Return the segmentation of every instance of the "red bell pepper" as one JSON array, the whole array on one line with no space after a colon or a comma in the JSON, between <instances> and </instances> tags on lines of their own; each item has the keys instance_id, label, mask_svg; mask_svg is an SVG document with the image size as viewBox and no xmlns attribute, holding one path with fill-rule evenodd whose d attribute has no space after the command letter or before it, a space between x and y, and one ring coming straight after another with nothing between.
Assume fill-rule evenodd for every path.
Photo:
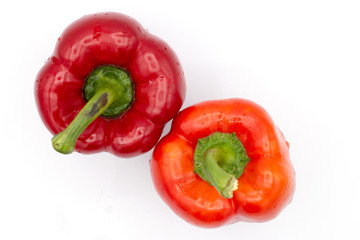
<instances>
[{"instance_id":1,"label":"red bell pepper","mask_svg":"<svg viewBox=\"0 0 360 240\"><path fill-rule=\"evenodd\" d=\"M165 42L150 34L135 20L127 16L117 13L101 13L83 17L70 25L62 34L58 41L53 55L38 74L35 85L35 96L38 109L41 117L46 126L53 134L57 134L53 139L53 146L58 152L69 153L74 149L79 152L88 153L107 151L121 157L131 157L151 149L157 142L162 132L165 123L173 118L181 108L185 95L185 86L184 75L178 59L173 51Z\"/></svg>"},{"instance_id":2,"label":"red bell pepper","mask_svg":"<svg viewBox=\"0 0 360 240\"><path fill-rule=\"evenodd\" d=\"M156 146L150 163L153 181L158 192L162 198L173 210L177 214L190 223L203 227L215 227L240 221L262 222L274 218L292 199L295 187L295 173L289 158L288 144L280 130L276 127L271 118L265 110L251 101L240 99L230 99L226 100L210 101L198 104L181 111L173 121L171 131Z\"/></svg>"}]
</instances>

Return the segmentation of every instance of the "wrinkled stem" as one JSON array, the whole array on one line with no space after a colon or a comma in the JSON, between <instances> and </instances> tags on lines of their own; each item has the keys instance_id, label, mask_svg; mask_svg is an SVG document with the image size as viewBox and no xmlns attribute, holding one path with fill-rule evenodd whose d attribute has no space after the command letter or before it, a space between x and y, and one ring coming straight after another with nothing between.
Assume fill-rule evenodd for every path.
<instances>
[{"instance_id":1,"label":"wrinkled stem","mask_svg":"<svg viewBox=\"0 0 360 240\"><path fill-rule=\"evenodd\" d=\"M99 89L94 96L90 99L84 107L78 114L75 118L65 130L59 133L52 138L52 144L54 149L59 152L65 154L69 154L75 149L76 141L83 131L100 115L113 103L116 98L116 94L110 89Z\"/></svg>"}]
</instances>

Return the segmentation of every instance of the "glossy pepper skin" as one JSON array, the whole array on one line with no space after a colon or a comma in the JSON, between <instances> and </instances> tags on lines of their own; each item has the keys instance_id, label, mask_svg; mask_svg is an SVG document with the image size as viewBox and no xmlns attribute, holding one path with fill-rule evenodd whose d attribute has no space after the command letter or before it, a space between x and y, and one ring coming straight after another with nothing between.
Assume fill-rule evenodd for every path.
<instances>
[{"instance_id":1,"label":"glossy pepper skin","mask_svg":"<svg viewBox=\"0 0 360 240\"><path fill-rule=\"evenodd\" d=\"M289 146L283 135L266 111L258 105L250 101L242 99L229 99L204 102L190 107L180 112L173 121L171 131L158 144L154 150L153 156L150 162L152 177L156 188L161 197L170 207L174 212L185 220L197 226L211 228L240 221L257 222L263 222L274 218L291 202L295 187L295 173L289 158ZM222 197L215 188L195 174L193 160L195 148L199 139L204 138L216 132L234 133L243 145L250 159L238 181L238 188L233 193L233 197L229 199Z\"/></svg>"},{"instance_id":2,"label":"glossy pepper skin","mask_svg":"<svg viewBox=\"0 0 360 240\"><path fill-rule=\"evenodd\" d=\"M161 135L165 123L173 118L181 107L185 96L185 86L184 75L178 59L172 49L163 41L147 32L137 21L125 15L113 12L108 13L101 13L85 16L68 26L58 40L53 55L45 64L37 76L35 86L35 97L39 113L47 128L54 134L58 133L64 130L86 104L83 91L84 84L89 73L99 66L107 65L118 67L129 73L133 83L134 91L134 99L129 109L117 118L109 118L99 117L89 125L76 141L76 151L83 153L94 153L102 151L106 151L121 157L132 157L149 150L156 144Z\"/></svg>"}]
</instances>

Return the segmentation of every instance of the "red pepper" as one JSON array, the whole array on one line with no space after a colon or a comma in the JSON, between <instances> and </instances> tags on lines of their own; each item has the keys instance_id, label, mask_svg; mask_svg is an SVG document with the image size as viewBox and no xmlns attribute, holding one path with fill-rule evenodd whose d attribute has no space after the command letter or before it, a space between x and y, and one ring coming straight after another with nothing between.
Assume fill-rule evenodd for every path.
<instances>
[{"instance_id":1,"label":"red pepper","mask_svg":"<svg viewBox=\"0 0 360 240\"><path fill-rule=\"evenodd\" d=\"M86 153L93 153L101 151L107 151L122 157L130 157L150 150L157 142L162 132L165 123L173 118L181 107L185 96L185 88L184 75L178 59L173 51L165 42L150 34L135 20L127 16L117 13L101 13L83 17L70 25L62 34L58 41L53 55L38 74L35 85L35 96L39 112L44 123L53 134L57 134L53 139L53 145L56 150L63 153L71 153L76 145L76 151Z\"/></svg>"},{"instance_id":2,"label":"red pepper","mask_svg":"<svg viewBox=\"0 0 360 240\"><path fill-rule=\"evenodd\" d=\"M289 158L288 144L280 130L276 127L271 118L264 109L251 101L240 99L227 99L229 100L209 101L198 104L181 111L173 121L171 131L156 146L150 163L154 184L161 197L173 210L177 214L190 223L203 227L215 227L240 221L261 222L269 220L277 216L280 212L292 199L295 187L295 174Z\"/></svg>"}]
</instances>

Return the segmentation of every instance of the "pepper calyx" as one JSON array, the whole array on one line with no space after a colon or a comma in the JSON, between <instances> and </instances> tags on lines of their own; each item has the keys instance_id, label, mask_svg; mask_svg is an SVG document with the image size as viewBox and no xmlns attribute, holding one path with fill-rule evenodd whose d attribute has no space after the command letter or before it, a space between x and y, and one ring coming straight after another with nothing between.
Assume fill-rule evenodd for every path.
<instances>
[{"instance_id":1,"label":"pepper calyx","mask_svg":"<svg viewBox=\"0 0 360 240\"><path fill-rule=\"evenodd\" d=\"M194 153L194 171L198 176L211 185L214 186L221 195L226 198L233 198L233 193L237 188L237 179L243 174L245 167L250 160L243 145L237 137L235 133L225 133L215 132L207 137L199 139Z\"/></svg>"},{"instance_id":2,"label":"pepper calyx","mask_svg":"<svg viewBox=\"0 0 360 240\"><path fill-rule=\"evenodd\" d=\"M105 88L112 89L116 96L113 101L111 105L107 107L101 115L105 117L112 118L116 118L127 110L131 105L134 99L134 87L130 75L126 71L115 66L109 65L106 65L95 68L88 76L83 91L85 100L88 101L100 90Z\"/></svg>"}]
</instances>

